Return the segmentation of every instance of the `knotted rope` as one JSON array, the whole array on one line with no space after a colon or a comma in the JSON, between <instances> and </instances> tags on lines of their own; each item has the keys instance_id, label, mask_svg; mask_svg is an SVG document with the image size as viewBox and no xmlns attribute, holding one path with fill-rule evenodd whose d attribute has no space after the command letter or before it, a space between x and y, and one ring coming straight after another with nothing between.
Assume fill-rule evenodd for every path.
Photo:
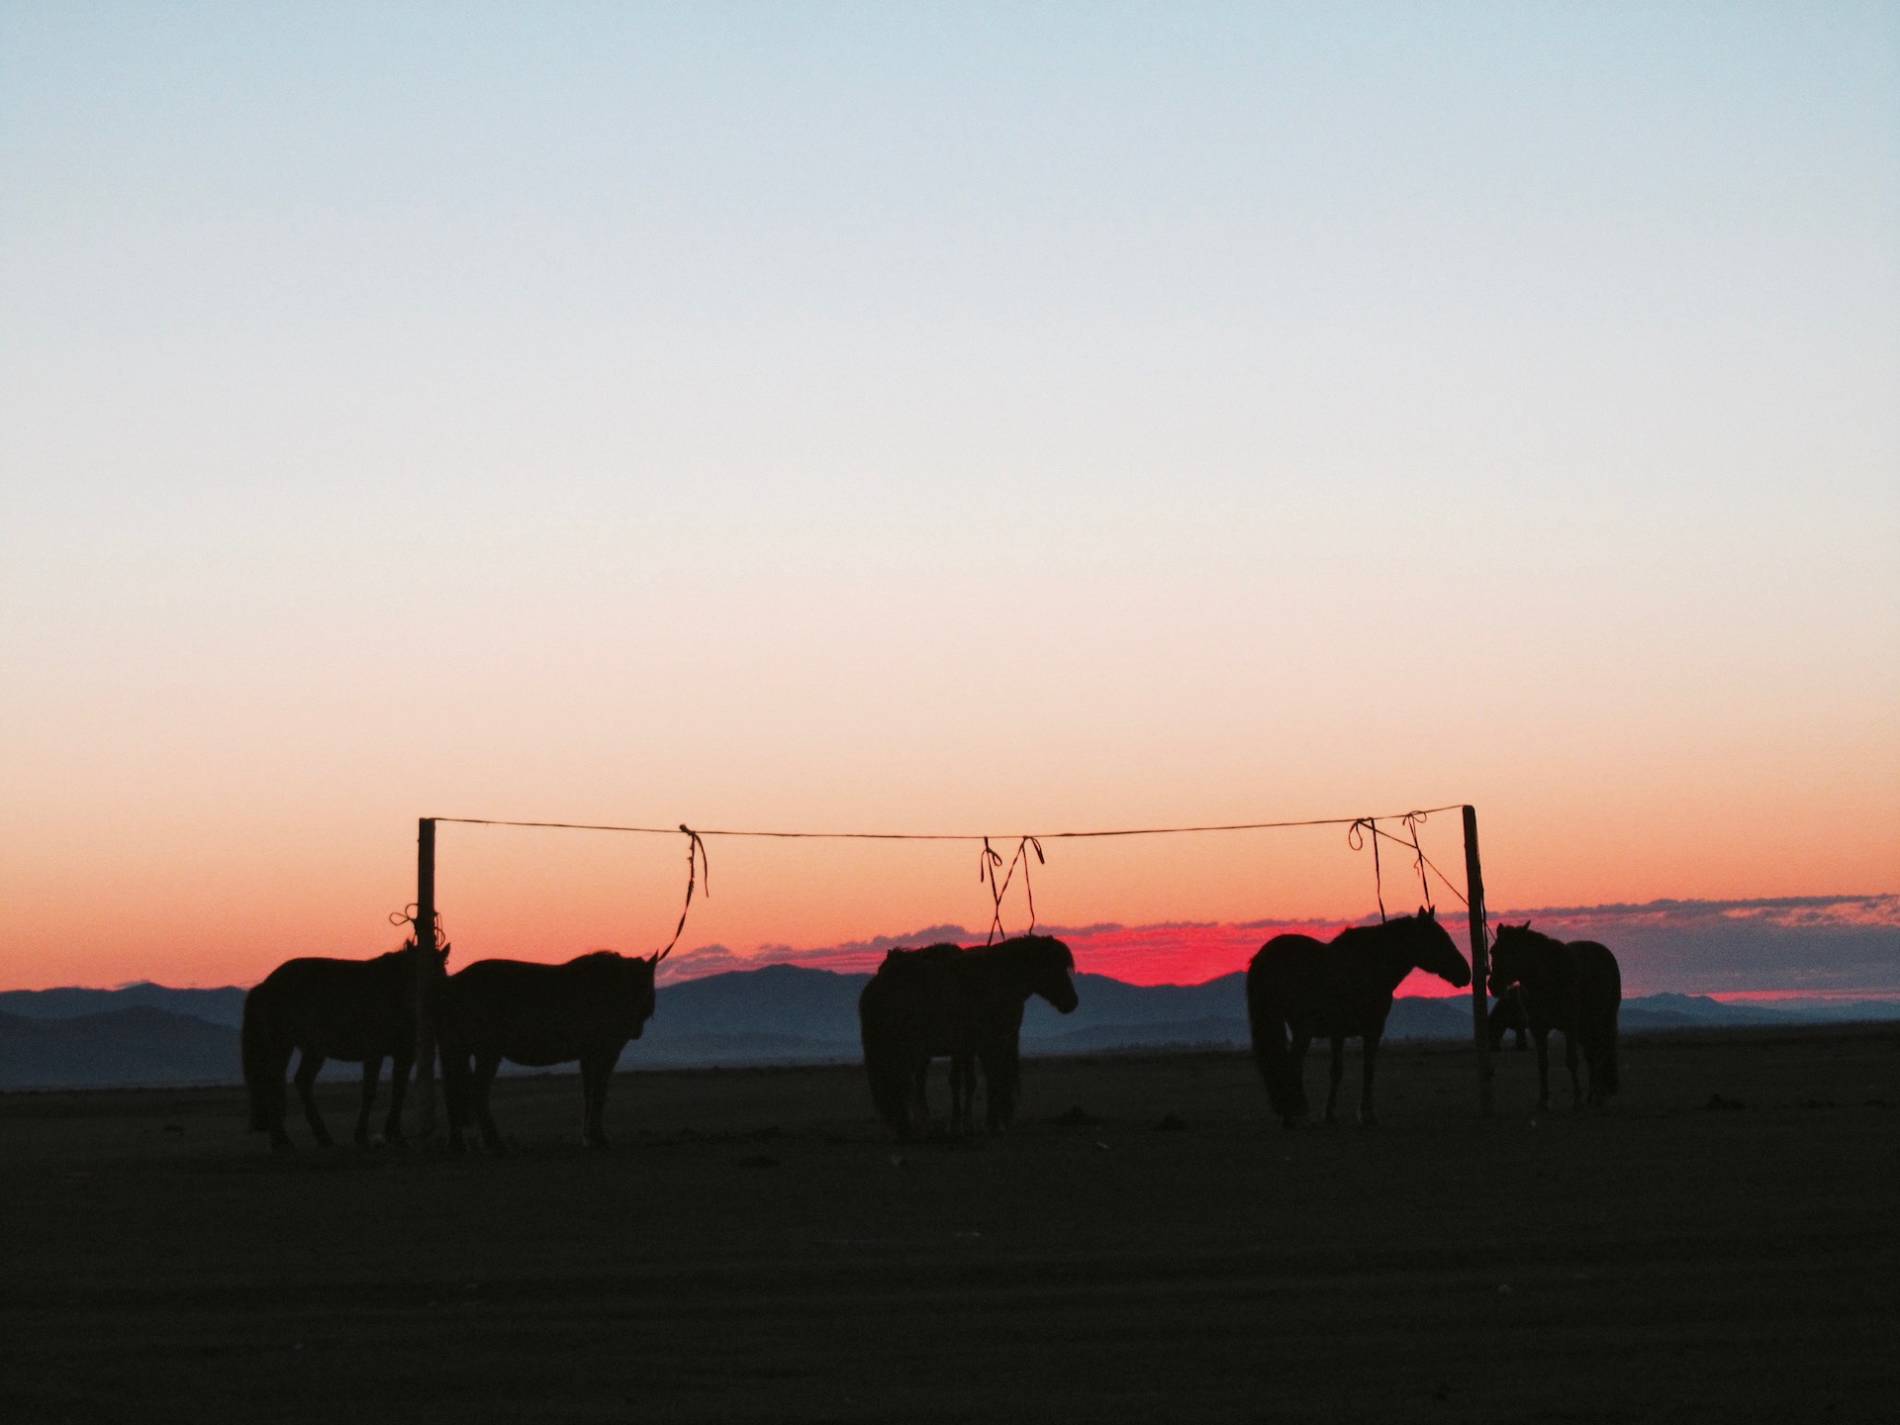
<instances>
[{"instance_id":1,"label":"knotted rope","mask_svg":"<svg viewBox=\"0 0 1900 1425\"><path fill-rule=\"evenodd\" d=\"M1375 871L1375 895L1379 908L1382 924L1387 922L1388 918L1382 895L1382 877L1378 841L1382 833L1378 830L1376 818L1360 818L1353 821L1348 829L1347 839L1350 850L1361 851L1366 843L1366 831L1370 831Z\"/></svg>"},{"instance_id":2,"label":"knotted rope","mask_svg":"<svg viewBox=\"0 0 1900 1425\"><path fill-rule=\"evenodd\" d=\"M391 925L406 925L414 928L420 904L411 901L402 910L390 912L386 918ZM434 948L439 950L445 947L446 939L441 911L436 911L433 915L433 932ZM420 943L419 934L415 943Z\"/></svg>"},{"instance_id":3,"label":"knotted rope","mask_svg":"<svg viewBox=\"0 0 1900 1425\"><path fill-rule=\"evenodd\" d=\"M1038 837L1024 834L1000 882L996 878L996 868L1003 865L1003 858L991 846L986 836L979 854L979 881L987 884L992 896L993 908L992 919L986 937L986 946L992 944L999 935L1007 936L1001 921L1000 906L1018 865L1023 868L1030 923L1024 933L1032 933L1036 922L1030 866L1027 853L1033 848L1037 862L1047 863Z\"/></svg>"}]
</instances>

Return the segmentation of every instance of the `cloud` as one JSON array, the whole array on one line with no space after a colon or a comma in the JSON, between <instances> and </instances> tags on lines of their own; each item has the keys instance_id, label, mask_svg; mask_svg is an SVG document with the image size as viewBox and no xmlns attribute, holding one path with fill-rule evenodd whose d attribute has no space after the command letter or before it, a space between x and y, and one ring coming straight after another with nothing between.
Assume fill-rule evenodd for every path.
<instances>
[{"instance_id":1,"label":"cloud","mask_svg":"<svg viewBox=\"0 0 1900 1425\"><path fill-rule=\"evenodd\" d=\"M1626 995L1671 991L1728 994L1780 992L1826 995L1900 996L1900 894L1812 896L1724 900L1659 900L1643 903L1508 909L1490 913L1490 923L1526 921L1562 939L1594 939L1611 946L1623 968ZM1080 969L1142 984L1199 982L1244 969L1255 950L1275 934L1293 932L1328 938L1355 921L1267 918L1235 922L1164 922L1135 926L1106 922L1073 927L1040 927L1072 945ZM850 972L874 970L888 948L946 942L972 944L982 938L959 925L934 925L916 931L820 947L760 946L745 953L723 945L708 945L672 956L662 977L675 981L780 962ZM1446 993L1449 987L1430 977L1413 976L1401 993ZM1469 938L1463 913L1446 911L1440 916L1462 948Z\"/></svg>"}]
</instances>

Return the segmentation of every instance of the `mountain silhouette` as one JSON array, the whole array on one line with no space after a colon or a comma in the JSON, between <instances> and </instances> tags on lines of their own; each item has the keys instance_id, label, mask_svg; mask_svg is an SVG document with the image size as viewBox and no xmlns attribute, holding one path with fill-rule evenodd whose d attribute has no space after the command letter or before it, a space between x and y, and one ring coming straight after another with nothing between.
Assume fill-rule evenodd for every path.
<instances>
[{"instance_id":1,"label":"mountain silhouette","mask_svg":"<svg viewBox=\"0 0 1900 1425\"><path fill-rule=\"evenodd\" d=\"M80 988L0 992L0 1090L225 1084L239 1082L238 1036L244 989L177 989L141 983L111 990ZM860 1054L856 1001L869 976L777 964L661 986L656 1014L621 1062L626 1069L856 1062ZM1194 986L1136 986L1099 975L1076 975L1080 1006L1067 1017L1032 998L1023 1022L1022 1047L1031 1054L1071 1054L1171 1048L1244 1048L1248 1042L1242 974L1234 973ZM1724 1003L1702 996L1661 994L1625 1000L1621 1018L1625 1033L1900 1018L1900 1004L1876 1001L1783 1003L1774 1007ZM1400 997L1393 1004L1387 1039L1467 1040L1471 1033L1469 999L1456 995L1440 999ZM327 1065L324 1078L355 1079L357 1066Z\"/></svg>"}]
</instances>

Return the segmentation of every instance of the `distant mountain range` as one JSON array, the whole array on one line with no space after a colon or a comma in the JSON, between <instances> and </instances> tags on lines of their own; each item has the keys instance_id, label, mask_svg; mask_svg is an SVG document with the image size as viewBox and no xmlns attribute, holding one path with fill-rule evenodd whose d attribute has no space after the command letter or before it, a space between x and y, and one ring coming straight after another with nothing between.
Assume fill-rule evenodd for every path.
<instances>
[{"instance_id":1,"label":"distant mountain range","mask_svg":"<svg viewBox=\"0 0 1900 1425\"><path fill-rule=\"evenodd\" d=\"M0 992L0 1090L233 1083L240 1080L238 1046L243 989L175 989L144 983L113 990L75 988ZM664 986L647 1033L622 1056L624 1068L744 1066L855 1061L859 1055L856 1003L868 976L773 964ZM1241 1048L1248 1043L1242 975L1236 972L1196 986L1137 986L1089 973L1076 977L1081 1006L1067 1017L1032 999L1024 1023L1024 1048L1028 1053L1067 1054L1176 1047ZM1767 1007L1725 1004L1699 995L1661 994L1626 1000L1621 1014L1624 1032L1900 1019L1900 1003L1798 1001ZM1394 1003L1387 1037L1420 1040L1462 1040L1471 1034L1469 1001L1461 996L1444 999L1402 998ZM350 1066L332 1066L325 1075L355 1076Z\"/></svg>"}]
</instances>

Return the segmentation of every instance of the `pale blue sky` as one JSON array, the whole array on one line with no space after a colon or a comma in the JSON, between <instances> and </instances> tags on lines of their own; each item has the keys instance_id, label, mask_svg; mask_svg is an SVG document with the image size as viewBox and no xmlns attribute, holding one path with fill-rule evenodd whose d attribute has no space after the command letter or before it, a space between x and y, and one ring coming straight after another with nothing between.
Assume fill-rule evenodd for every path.
<instances>
[{"instance_id":1,"label":"pale blue sky","mask_svg":"<svg viewBox=\"0 0 1900 1425\"><path fill-rule=\"evenodd\" d=\"M1786 827L1788 856L1900 791L1900 583L1900 11L1891 5L164 6L0 3L0 636L17 791L36 816L75 824L210 759L298 805L366 777L411 810L616 815L643 795L842 820L918 821L1029 800L1054 812L1334 812L1373 795L1515 799L1522 834L1615 786L1645 804ZM1790 884L1668 884L1682 895L1876 889L1810 858ZM996 788L970 787L974 720L1007 727ZM431 720L399 694L420 659L455 712ZM1555 868L1513 901L1593 899ZM596 787L634 746L645 772Z\"/></svg>"}]
</instances>

